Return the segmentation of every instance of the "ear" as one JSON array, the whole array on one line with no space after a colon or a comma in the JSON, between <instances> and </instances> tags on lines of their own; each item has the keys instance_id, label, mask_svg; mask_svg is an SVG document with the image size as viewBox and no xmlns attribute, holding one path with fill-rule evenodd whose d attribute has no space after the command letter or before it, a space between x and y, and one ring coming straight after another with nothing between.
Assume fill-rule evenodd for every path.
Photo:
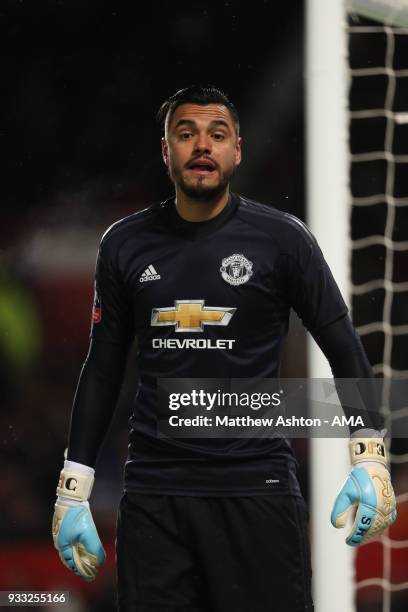
<instances>
[{"instance_id":1,"label":"ear","mask_svg":"<svg viewBox=\"0 0 408 612\"><path fill-rule=\"evenodd\" d=\"M162 156L165 164L167 168L169 164L168 153L168 145L167 141L165 137L162 137L161 142Z\"/></svg>"},{"instance_id":2,"label":"ear","mask_svg":"<svg viewBox=\"0 0 408 612\"><path fill-rule=\"evenodd\" d=\"M242 149L241 147L242 143L242 139L243 138L239 137L237 139L235 155L235 163L237 166L241 163L242 155Z\"/></svg>"}]
</instances>

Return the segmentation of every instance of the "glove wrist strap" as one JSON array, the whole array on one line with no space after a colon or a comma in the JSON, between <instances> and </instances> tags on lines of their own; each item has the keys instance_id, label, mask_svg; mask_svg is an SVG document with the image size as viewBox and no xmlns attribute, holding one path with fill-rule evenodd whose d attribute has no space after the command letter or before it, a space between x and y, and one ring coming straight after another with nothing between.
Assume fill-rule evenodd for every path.
<instances>
[{"instance_id":1,"label":"glove wrist strap","mask_svg":"<svg viewBox=\"0 0 408 612\"><path fill-rule=\"evenodd\" d=\"M89 500L94 482L94 476L91 474L85 474L66 469L64 468L61 472L56 494L60 497L65 497L80 502Z\"/></svg>"},{"instance_id":2,"label":"glove wrist strap","mask_svg":"<svg viewBox=\"0 0 408 612\"><path fill-rule=\"evenodd\" d=\"M370 461L378 462L382 464L386 467L388 467L387 454L384 442L382 438L350 438L349 447L351 464L355 465L361 462Z\"/></svg>"}]
</instances>

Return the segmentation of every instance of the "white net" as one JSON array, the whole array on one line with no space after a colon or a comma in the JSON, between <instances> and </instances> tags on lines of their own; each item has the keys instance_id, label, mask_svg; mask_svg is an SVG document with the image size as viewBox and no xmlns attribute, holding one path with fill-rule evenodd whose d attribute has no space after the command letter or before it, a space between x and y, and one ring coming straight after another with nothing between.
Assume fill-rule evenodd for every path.
<instances>
[{"instance_id":1,"label":"white net","mask_svg":"<svg viewBox=\"0 0 408 612\"><path fill-rule=\"evenodd\" d=\"M388 432L395 435L399 419L408 417L408 397L398 405L393 402L391 380L408 378L408 28L382 24L351 16L348 29L349 51L349 120L351 212L352 286L352 309L354 323L361 337L376 376L383 378L382 407ZM358 550L357 559L357 599L359 611L399 612L408 608L408 448L406 439L393 437L389 448L392 465L392 475L397 498L399 516L396 524L385 534Z\"/></svg>"}]
</instances>

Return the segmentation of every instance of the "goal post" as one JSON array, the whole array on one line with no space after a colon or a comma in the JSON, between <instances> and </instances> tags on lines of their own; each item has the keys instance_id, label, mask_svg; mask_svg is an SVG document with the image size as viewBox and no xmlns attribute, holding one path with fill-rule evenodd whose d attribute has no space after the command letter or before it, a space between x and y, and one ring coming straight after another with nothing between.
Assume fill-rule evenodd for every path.
<instances>
[{"instance_id":1,"label":"goal post","mask_svg":"<svg viewBox=\"0 0 408 612\"><path fill-rule=\"evenodd\" d=\"M305 72L306 110L306 195L307 208L306 221L319 243L344 297L348 302L348 188L347 141L346 17L343 3L335 0L308 0L306 7L306 68ZM339 488L347 473L349 465L346 440L315 438L311 441L311 526L313 581L313 593L316 612L353 612L353 575L352 550L330 523L331 508ZM309 378L329 378L331 374L329 364L311 337L308 343Z\"/></svg>"},{"instance_id":2,"label":"goal post","mask_svg":"<svg viewBox=\"0 0 408 612\"><path fill-rule=\"evenodd\" d=\"M394 406L391 392L393 379L408 380L408 332L407 317L408 291L408 182L407 178L408 152L407 136L408 112L408 0L306 0L306 154L307 222L316 236L343 294L352 311L353 320L365 346L375 375L384 379L381 403L390 438L400 419L408 417L408 400L401 406ZM311 444L312 539L315 612L352 612L356 609L357 593L361 595L374 588L376 610L380 601L382 612L390 612L396 595L403 598L408 586L407 571L401 572L401 557L393 553L408 548L407 530L401 522L356 552L344 544L345 535L334 530L329 523L330 510L339 486L350 469L345 440L312 439ZM408 458L407 440L387 440L397 493L398 510L402 516L408 511L408 494L405 487ZM311 338L308 345L310 378L331 377L329 365ZM381 546L381 574L362 579L355 575L355 562L361 570L361 559L368 561ZM349 13L355 18L349 23Z\"/></svg>"},{"instance_id":3,"label":"goal post","mask_svg":"<svg viewBox=\"0 0 408 612\"><path fill-rule=\"evenodd\" d=\"M379 22L385 25L399 26L406 27L408 24L408 4L406 0L346 0L346 10Z\"/></svg>"}]
</instances>

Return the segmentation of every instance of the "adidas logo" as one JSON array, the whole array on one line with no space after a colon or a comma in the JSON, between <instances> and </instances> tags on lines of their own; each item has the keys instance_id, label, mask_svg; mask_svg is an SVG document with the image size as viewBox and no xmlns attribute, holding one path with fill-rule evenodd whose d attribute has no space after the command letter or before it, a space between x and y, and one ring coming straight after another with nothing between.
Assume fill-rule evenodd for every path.
<instances>
[{"instance_id":1,"label":"adidas logo","mask_svg":"<svg viewBox=\"0 0 408 612\"><path fill-rule=\"evenodd\" d=\"M161 279L161 275L157 273L153 265L149 265L147 269L145 271L141 276L139 280L140 282L144 282L157 280Z\"/></svg>"}]
</instances>

